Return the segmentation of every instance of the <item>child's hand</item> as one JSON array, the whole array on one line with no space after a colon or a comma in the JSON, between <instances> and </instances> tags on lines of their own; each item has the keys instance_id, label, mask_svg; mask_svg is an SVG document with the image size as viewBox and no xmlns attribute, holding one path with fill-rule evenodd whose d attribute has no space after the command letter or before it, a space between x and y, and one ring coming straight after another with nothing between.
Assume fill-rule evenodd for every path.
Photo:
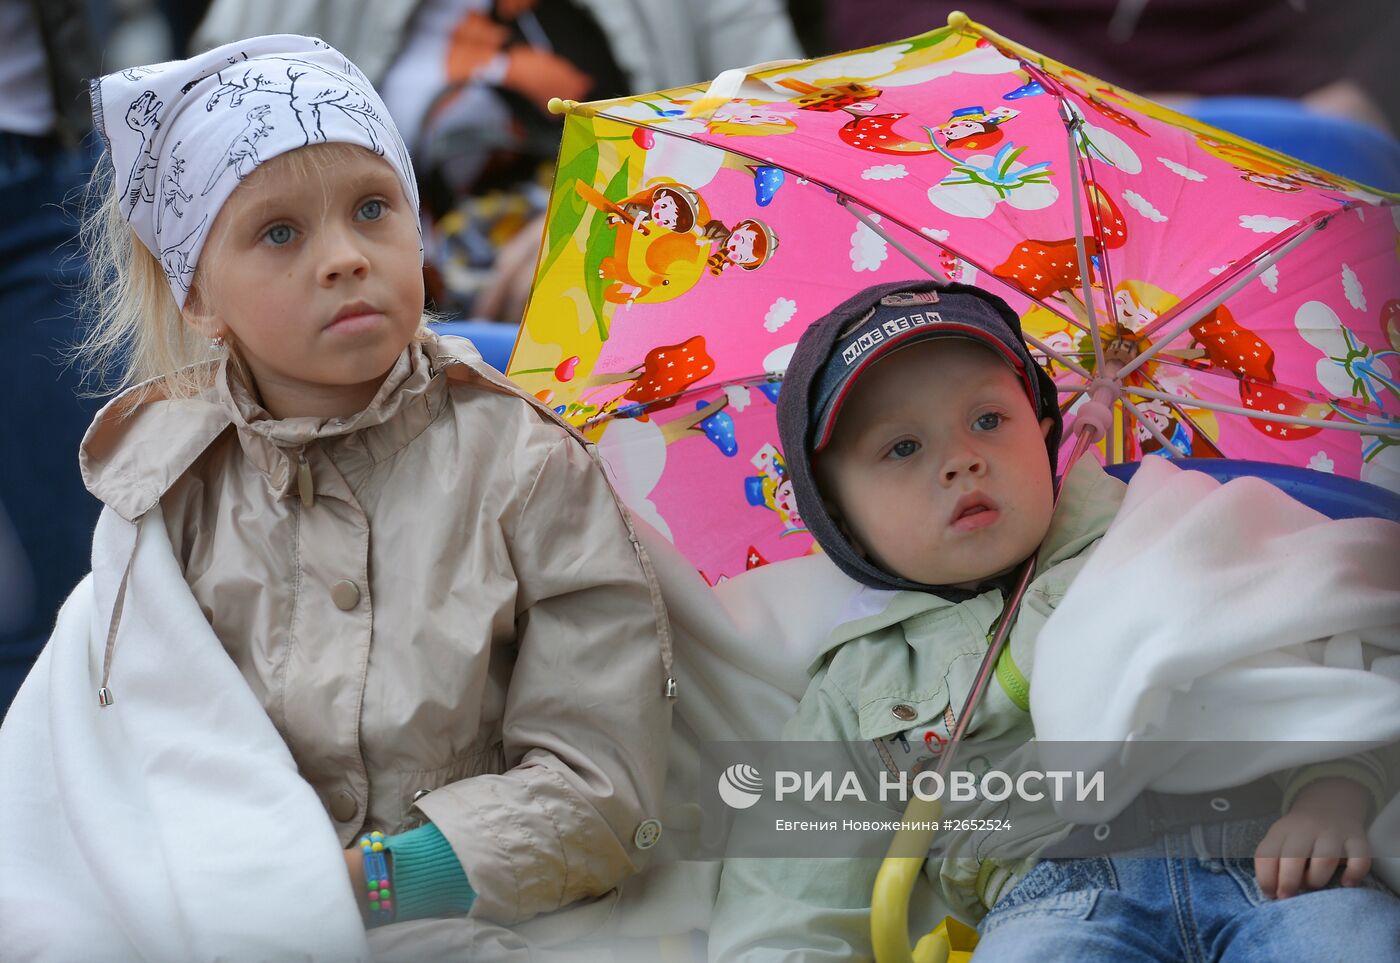
<instances>
[{"instance_id":1,"label":"child's hand","mask_svg":"<svg viewBox=\"0 0 1400 963\"><path fill-rule=\"evenodd\" d=\"M1258 846L1254 857L1257 882L1265 896L1282 899L1295 895L1305 889L1319 890L1326 886L1341 863L1346 865L1341 881L1344 886L1357 886L1371 868L1370 848L1365 833L1365 820L1369 810L1370 795L1362 786L1346 778L1327 778L1308 785L1297 796L1290 811L1274 823Z\"/></svg>"}]
</instances>

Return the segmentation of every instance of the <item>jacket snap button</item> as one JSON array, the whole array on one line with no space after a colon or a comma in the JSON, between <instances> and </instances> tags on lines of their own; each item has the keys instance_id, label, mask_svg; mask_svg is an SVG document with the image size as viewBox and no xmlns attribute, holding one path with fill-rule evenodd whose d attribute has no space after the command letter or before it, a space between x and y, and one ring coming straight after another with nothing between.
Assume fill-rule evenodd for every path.
<instances>
[{"instance_id":1,"label":"jacket snap button","mask_svg":"<svg viewBox=\"0 0 1400 963\"><path fill-rule=\"evenodd\" d=\"M634 843L638 849L645 850L652 848L660 839L662 832L662 825L657 819L648 819L639 824L634 835Z\"/></svg>"},{"instance_id":2,"label":"jacket snap button","mask_svg":"<svg viewBox=\"0 0 1400 963\"><path fill-rule=\"evenodd\" d=\"M917 713L911 706L904 704L896 704L891 710L893 716L902 721L911 721L916 717Z\"/></svg>"},{"instance_id":3,"label":"jacket snap button","mask_svg":"<svg viewBox=\"0 0 1400 963\"><path fill-rule=\"evenodd\" d=\"M340 580L334 584L331 590L332 600L337 607L347 611L356 607L360 599L360 591L354 582L347 580Z\"/></svg>"},{"instance_id":4,"label":"jacket snap button","mask_svg":"<svg viewBox=\"0 0 1400 963\"><path fill-rule=\"evenodd\" d=\"M330 811L333 818L340 822L348 822L355 816L358 808L355 798L350 792L342 790L337 792L331 797L330 806Z\"/></svg>"}]
</instances>

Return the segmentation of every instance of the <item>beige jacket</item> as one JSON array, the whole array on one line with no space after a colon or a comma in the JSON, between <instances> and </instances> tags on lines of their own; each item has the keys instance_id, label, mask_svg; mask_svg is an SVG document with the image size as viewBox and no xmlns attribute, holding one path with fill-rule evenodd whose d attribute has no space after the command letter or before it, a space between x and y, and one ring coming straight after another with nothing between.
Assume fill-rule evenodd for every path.
<instances>
[{"instance_id":1,"label":"beige jacket","mask_svg":"<svg viewBox=\"0 0 1400 963\"><path fill-rule=\"evenodd\" d=\"M431 819L450 842L478 896L472 915L509 923L606 891L638 867L657 830L669 723L670 636L652 570L589 447L549 412L485 366L467 341L432 337L405 350L369 407L351 419L270 419L228 365L210 366L211 386L198 398L174 401L140 387L124 393L101 411L82 445L82 468L91 492L130 522L161 504L178 559L194 596L329 812L343 845L371 827L395 833ZM120 643L108 657L120 664Z\"/></svg>"}]
</instances>

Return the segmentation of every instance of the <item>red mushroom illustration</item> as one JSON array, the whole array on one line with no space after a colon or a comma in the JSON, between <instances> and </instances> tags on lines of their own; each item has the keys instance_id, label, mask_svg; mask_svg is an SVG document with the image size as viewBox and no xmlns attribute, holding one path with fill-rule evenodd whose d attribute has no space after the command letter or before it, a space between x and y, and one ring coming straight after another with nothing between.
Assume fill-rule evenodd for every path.
<instances>
[{"instance_id":1,"label":"red mushroom illustration","mask_svg":"<svg viewBox=\"0 0 1400 963\"><path fill-rule=\"evenodd\" d=\"M634 383L622 396L625 401L640 405L646 405L649 411L663 410L674 404L677 395L691 385L703 379L714 371L714 360L707 353L704 337L697 335L677 344L657 346L648 352L637 372ZM709 411L704 416L714 415L716 411Z\"/></svg>"},{"instance_id":2,"label":"red mushroom illustration","mask_svg":"<svg viewBox=\"0 0 1400 963\"><path fill-rule=\"evenodd\" d=\"M992 274L1010 282L1034 298L1044 299L1060 295L1078 302L1076 293L1083 285L1074 238L1054 240L1027 239L1016 244L1005 261L992 270ZM1085 238L1086 253L1092 259L1103 251L1122 247L1127 241L1126 224L1120 210L1105 191L1092 182L1086 184L1091 217L1096 229L1092 235ZM1095 281L1092 262L1090 283Z\"/></svg>"},{"instance_id":3,"label":"red mushroom illustration","mask_svg":"<svg viewBox=\"0 0 1400 963\"><path fill-rule=\"evenodd\" d=\"M1240 379L1240 399L1247 408L1267 413L1323 419L1332 419L1336 411L1328 404L1299 398L1270 384ZM1308 438L1322 431L1321 427L1274 422L1250 418L1249 422L1255 429L1275 439L1294 441Z\"/></svg>"},{"instance_id":4,"label":"red mushroom illustration","mask_svg":"<svg viewBox=\"0 0 1400 963\"><path fill-rule=\"evenodd\" d=\"M1269 384L1275 380L1273 369L1274 352L1263 339L1237 322L1229 310L1222 305L1191 327L1190 331L1203 350L1212 365L1253 381Z\"/></svg>"},{"instance_id":5,"label":"red mushroom illustration","mask_svg":"<svg viewBox=\"0 0 1400 963\"><path fill-rule=\"evenodd\" d=\"M769 564L768 560L759 552L755 546L750 545L746 554L745 567L746 571Z\"/></svg>"},{"instance_id":6,"label":"red mushroom illustration","mask_svg":"<svg viewBox=\"0 0 1400 963\"><path fill-rule=\"evenodd\" d=\"M902 156L914 154L939 153L938 148L930 141L920 142L908 140L893 131L895 123L909 115L903 112L858 116L838 130L838 135L843 142L851 146L873 152Z\"/></svg>"}]
</instances>

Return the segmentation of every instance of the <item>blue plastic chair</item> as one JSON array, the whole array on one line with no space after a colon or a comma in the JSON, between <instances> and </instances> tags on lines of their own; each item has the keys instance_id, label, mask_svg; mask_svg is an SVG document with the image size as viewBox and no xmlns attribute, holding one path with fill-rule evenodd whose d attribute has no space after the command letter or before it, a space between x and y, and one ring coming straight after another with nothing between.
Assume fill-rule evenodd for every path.
<instances>
[{"instance_id":1,"label":"blue plastic chair","mask_svg":"<svg viewBox=\"0 0 1400 963\"><path fill-rule=\"evenodd\" d=\"M509 361L519 330L517 325L480 320L457 320L433 324L432 328L440 334L462 336L472 341L487 363L503 373Z\"/></svg>"},{"instance_id":2,"label":"blue plastic chair","mask_svg":"<svg viewBox=\"0 0 1400 963\"><path fill-rule=\"evenodd\" d=\"M1400 523L1400 495L1366 482L1298 467L1246 460L1212 459L1173 459L1174 463L1183 469L1199 471L1223 482L1243 476L1257 477L1271 483L1299 501L1333 519L1379 517ZM1126 482L1132 477L1141 463L1133 462L1106 467L1108 473Z\"/></svg>"}]
</instances>

